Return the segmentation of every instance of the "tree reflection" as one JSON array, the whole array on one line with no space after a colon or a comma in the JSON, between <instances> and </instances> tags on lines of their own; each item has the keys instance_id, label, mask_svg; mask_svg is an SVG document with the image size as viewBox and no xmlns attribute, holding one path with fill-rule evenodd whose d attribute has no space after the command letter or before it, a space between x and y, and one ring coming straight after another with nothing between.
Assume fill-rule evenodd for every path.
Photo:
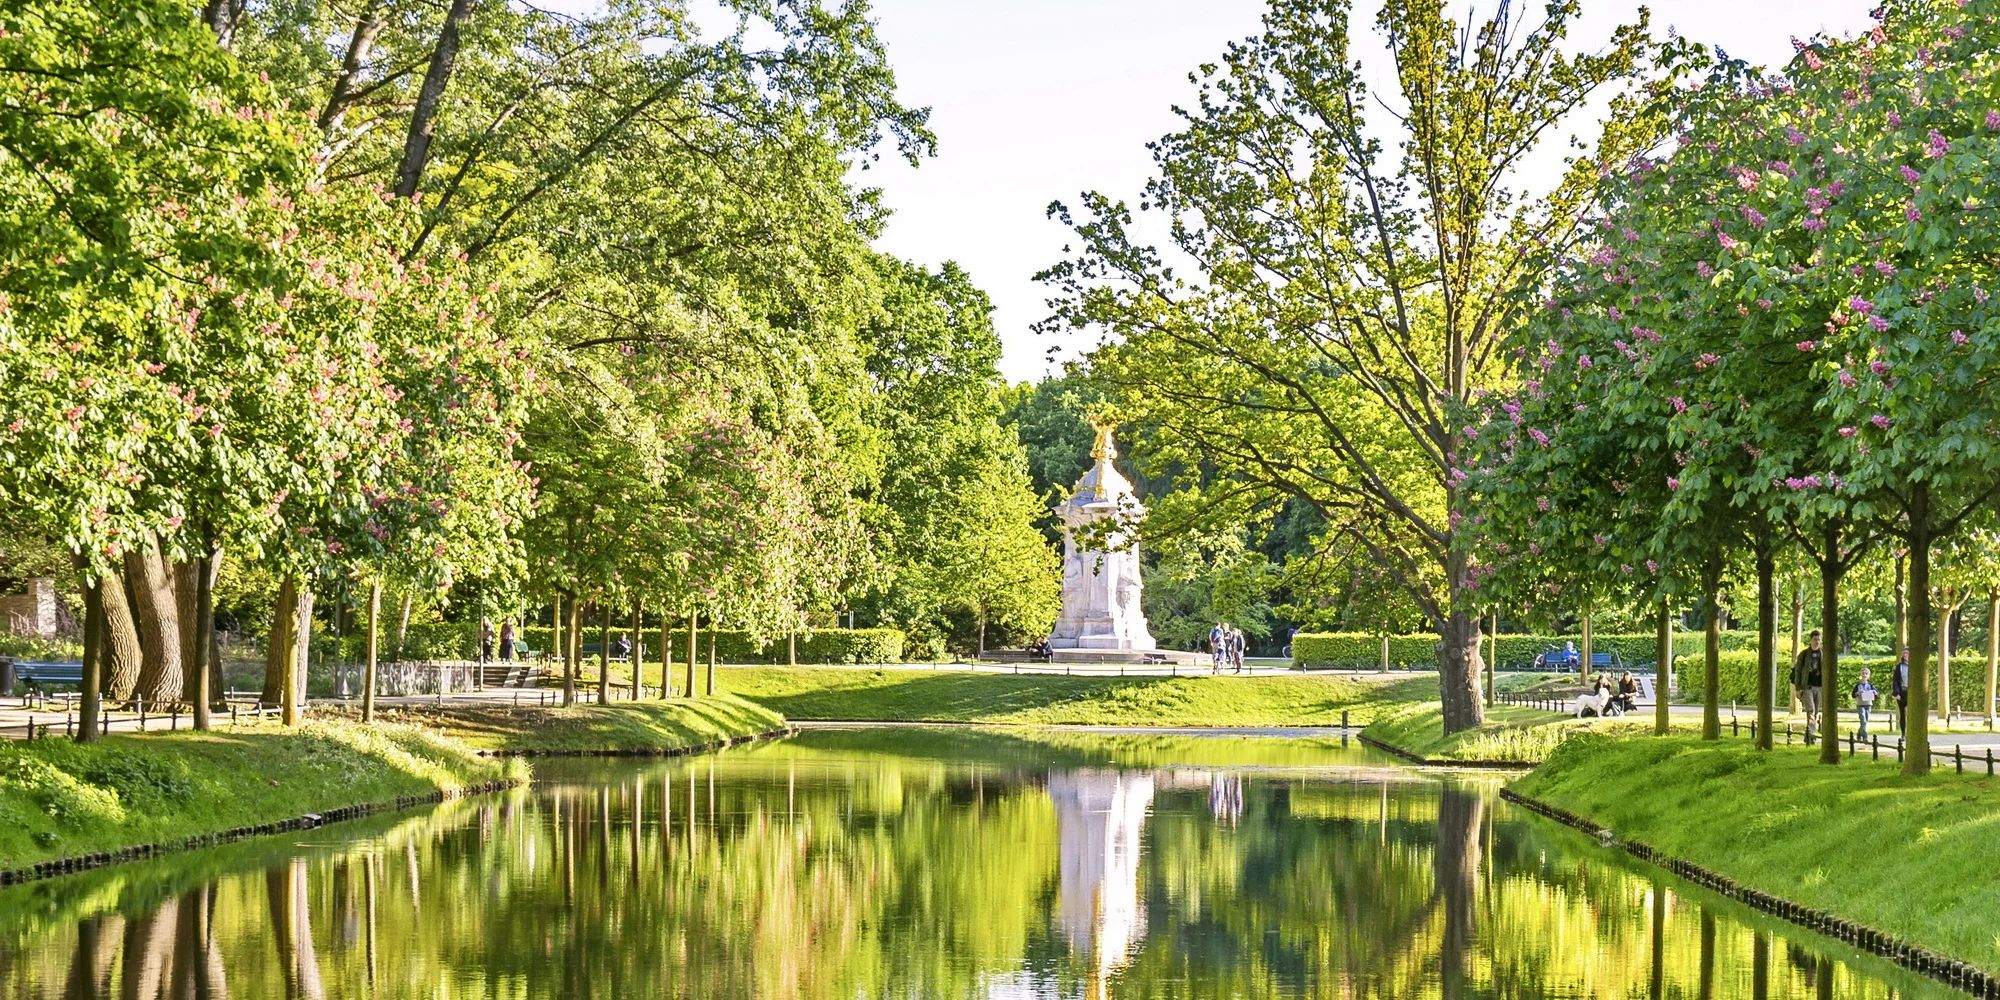
<instances>
[{"instance_id":1,"label":"tree reflection","mask_svg":"<svg viewBox=\"0 0 2000 1000\"><path fill-rule=\"evenodd\" d=\"M1262 771L1159 766L1154 749L1125 738L1117 749L1145 766L1074 766L1087 743L1066 733L1058 767L1039 752L988 753L996 736L955 751L930 732L893 751L887 735L869 732L865 754L822 739L691 760L551 766L534 787L326 833L318 845L277 838L0 893L0 995L33 999L526 997L873 998L1296 996L1391 998L1608 996L1810 998L1916 996L1950 994L1875 966L1837 971L1809 936L1750 922L1749 915L1497 801L1493 783L1444 781L1384 768Z\"/></svg>"}]
</instances>

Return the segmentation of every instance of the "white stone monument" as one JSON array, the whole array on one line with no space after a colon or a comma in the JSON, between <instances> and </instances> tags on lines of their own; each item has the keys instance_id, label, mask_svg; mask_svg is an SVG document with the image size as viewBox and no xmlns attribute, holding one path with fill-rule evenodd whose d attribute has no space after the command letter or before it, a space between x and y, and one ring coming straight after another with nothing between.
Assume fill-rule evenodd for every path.
<instances>
[{"instance_id":1,"label":"white stone monument","mask_svg":"<svg viewBox=\"0 0 2000 1000\"><path fill-rule=\"evenodd\" d=\"M1054 509L1066 529L1062 583L1062 612L1048 643L1055 649L1151 651L1158 647L1148 628L1142 610L1140 565L1137 547L1124 532L1112 528L1114 518L1130 521L1143 513L1130 483L1115 469L1116 452L1109 425L1098 425L1093 467L1077 483L1071 497ZM1091 528L1106 532L1101 536L1093 534Z\"/></svg>"}]
</instances>

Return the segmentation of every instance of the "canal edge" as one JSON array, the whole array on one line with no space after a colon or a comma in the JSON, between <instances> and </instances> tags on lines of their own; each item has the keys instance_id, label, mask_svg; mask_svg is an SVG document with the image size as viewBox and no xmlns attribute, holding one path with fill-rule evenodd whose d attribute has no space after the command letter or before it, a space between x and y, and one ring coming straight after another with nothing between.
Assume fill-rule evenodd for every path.
<instances>
[{"instance_id":1,"label":"canal edge","mask_svg":"<svg viewBox=\"0 0 2000 1000\"><path fill-rule=\"evenodd\" d=\"M0 870L0 888L162 857L182 852L226 845L258 837L318 828L346 821L520 787L533 780L525 777L518 780L497 780L378 802L353 805L252 826L246 826L177 840L139 845L52 860L11 870ZM797 728L787 728L676 748L588 751L479 751L483 757L681 756L716 750L751 741L795 735Z\"/></svg>"},{"instance_id":2,"label":"canal edge","mask_svg":"<svg viewBox=\"0 0 2000 1000\"><path fill-rule=\"evenodd\" d=\"M1979 997L2000 998L2000 977L1969 963L1900 939L1874 928L1755 889L1687 860L1668 856L1641 842L1616 840L1614 832L1582 817L1503 787L1498 794L1505 800L1597 838L1641 860L1709 890L1796 925L1850 945L1943 984Z\"/></svg>"},{"instance_id":3,"label":"canal edge","mask_svg":"<svg viewBox=\"0 0 2000 1000\"><path fill-rule=\"evenodd\" d=\"M1365 745L1392 754L1417 765L1431 768L1450 769L1529 771L1540 765L1539 761L1456 760L1429 758L1403 748L1355 732L1354 738Z\"/></svg>"}]
</instances>

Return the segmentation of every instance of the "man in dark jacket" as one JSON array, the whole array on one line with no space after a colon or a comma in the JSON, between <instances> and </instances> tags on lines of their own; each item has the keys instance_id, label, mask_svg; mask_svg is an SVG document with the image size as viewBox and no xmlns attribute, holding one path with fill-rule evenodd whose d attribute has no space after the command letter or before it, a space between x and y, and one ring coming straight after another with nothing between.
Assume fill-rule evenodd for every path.
<instances>
[{"instance_id":1,"label":"man in dark jacket","mask_svg":"<svg viewBox=\"0 0 2000 1000\"><path fill-rule=\"evenodd\" d=\"M1909 666L1909 652L1906 646L1901 650L1900 657L1894 668L1892 676L1892 693L1898 704L1897 708L1898 732L1904 731L1906 723L1906 710L1908 694Z\"/></svg>"},{"instance_id":2,"label":"man in dark jacket","mask_svg":"<svg viewBox=\"0 0 2000 1000\"><path fill-rule=\"evenodd\" d=\"M1816 630L1809 635L1808 648L1801 652L1792 669L1791 682L1805 708L1807 719L1808 742L1817 731L1818 714L1820 710L1822 674L1821 633Z\"/></svg>"}]
</instances>

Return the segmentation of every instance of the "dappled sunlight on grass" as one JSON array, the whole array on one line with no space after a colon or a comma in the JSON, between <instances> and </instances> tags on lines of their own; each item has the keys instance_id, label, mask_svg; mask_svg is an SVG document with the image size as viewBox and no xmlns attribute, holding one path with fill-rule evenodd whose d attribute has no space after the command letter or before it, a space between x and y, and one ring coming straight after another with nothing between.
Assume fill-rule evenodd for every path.
<instances>
[{"instance_id":1,"label":"dappled sunlight on grass","mask_svg":"<svg viewBox=\"0 0 2000 1000\"><path fill-rule=\"evenodd\" d=\"M1242 726L1338 726L1345 710L1356 725L1367 721L1382 705L1436 696L1437 681L1430 677L1382 679L1369 675L1323 675L1151 677L1085 677L999 674L964 671L878 670L818 667L737 667L722 670L723 686L747 699L776 710L790 719L1123 725Z\"/></svg>"},{"instance_id":2,"label":"dappled sunlight on grass","mask_svg":"<svg viewBox=\"0 0 2000 1000\"><path fill-rule=\"evenodd\" d=\"M1564 742L1542 768L1515 783L1520 792L1583 816L1628 838L1805 905L1825 909L1993 969L2000 968L2000 946L1992 928L2000 924L2000 888L1989 874L2000 851L2000 779L1940 770L1927 777L1906 777L1897 762L1858 755L1831 767L1818 763L1817 747L1793 746L1760 752L1743 739L1706 742L1687 736L1628 738L1591 734Z\"/></svg>"}]
</instances>

